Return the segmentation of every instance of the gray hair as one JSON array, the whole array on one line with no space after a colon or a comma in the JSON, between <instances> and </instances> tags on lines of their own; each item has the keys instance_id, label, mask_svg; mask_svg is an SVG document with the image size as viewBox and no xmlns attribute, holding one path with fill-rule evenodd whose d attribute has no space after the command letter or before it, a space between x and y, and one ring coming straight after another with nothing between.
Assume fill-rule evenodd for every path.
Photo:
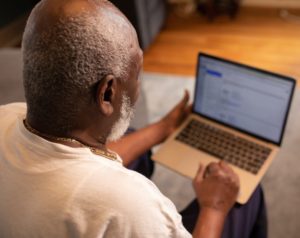
<instances>
[{"instance_id":1,"label":"gray hair","mask_svg":"<svg viewBox=\"0 0 300 238\"><path fill-rule=\"evenodd\" d=\"M101 79L110 74L114 75L117 79L126 79L128 75L131 59L125 36L119 36L120 28L120 24L122 16L110 20L108 27L103 20L103 14L82 14L75 16L65 16L60 18L53 24L45 29L41 29L39 33L34 32L35 17L31 14L24 32L22 45L24 66L23 74L25 94L28 107L27 112L46 125L51 125L51 128L57 128L58 131L67 131L77 126L75 120L81 110L95 101L93 90ZM124 25L129 23L123 20Z\"/></svg>"}]
</instances>

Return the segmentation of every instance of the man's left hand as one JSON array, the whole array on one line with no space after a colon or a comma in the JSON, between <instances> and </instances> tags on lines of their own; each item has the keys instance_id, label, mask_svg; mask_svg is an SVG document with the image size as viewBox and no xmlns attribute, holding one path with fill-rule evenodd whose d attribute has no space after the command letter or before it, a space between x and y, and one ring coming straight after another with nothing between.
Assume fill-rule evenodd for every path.
<instances>
[{"instance_id":1,"label":"man's left hand","mask_svg":"<svg viewBox=\"0 0 300 238\"><path fill-rule=\"evenodd\" d=\"M187 116L191 111L191 105L188 105L189 98L189 94L187 90L185 90L184 96L178 104L164 117L158 122L162 125L162 130L164 131L165 137L166 138L173 132L174 132L177 127L185 120Z\"/></svg>"}]
</instances>

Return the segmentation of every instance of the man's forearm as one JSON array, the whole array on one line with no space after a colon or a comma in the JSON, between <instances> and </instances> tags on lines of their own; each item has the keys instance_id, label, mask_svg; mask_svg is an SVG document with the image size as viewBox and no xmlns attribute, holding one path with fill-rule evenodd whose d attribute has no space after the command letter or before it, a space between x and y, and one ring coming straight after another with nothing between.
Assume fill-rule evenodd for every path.
<instances>
[{"instance_id":1,"label":"man's forearm","mask_svg":"<svg viewBox=\"0 0 300 238\"><path fill-rule=\"evenodd\" d=\"M124 137L117 141L108 143L107 146L110 149L118 153L121 157L125 166L132 162L152 147L162 142L166 138L167 134L166 129L165 131L164 124L160 121L150 125L144 128L124 136Z\"/></svg>"},{"instance_id":2,"label":"man's forearm","mask_svg":"<svg viewBox=\"0 0 300 238\"><path fill-rule=\"evenodd\" d=\"M202 208L200 214L199 214L197 222L193 232L193 238L220 238L222 233L225 221L225 216L223 213L212 208Z\"/></svg>"}]
</instances>

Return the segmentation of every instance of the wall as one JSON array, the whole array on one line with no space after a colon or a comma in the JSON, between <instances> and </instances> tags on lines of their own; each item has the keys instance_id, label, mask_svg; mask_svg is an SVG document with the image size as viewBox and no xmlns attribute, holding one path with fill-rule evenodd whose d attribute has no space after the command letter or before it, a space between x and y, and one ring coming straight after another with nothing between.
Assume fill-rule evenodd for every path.
<instances>
[{"instance_id":1,"label":"wall","mask_svg":"<svg viewBox=\"0 0 300 238\"><path fill-rule=\"evenodd\" d=\"M254 6L271 7L290 8L300 8L300 0L242 0L242 5L249 6Z\"/></svg>"},{"instance_id":2,"label":"wall","mask_svg":"<svg viewBox=\"0 0 300 238\"><path fill-rule=\"evenodd\" d=\"M30 10L38 1L39 0L1 0L0 15L0 28L3 27L17 19L17 18Z\"/></svg>"}]
</instances>

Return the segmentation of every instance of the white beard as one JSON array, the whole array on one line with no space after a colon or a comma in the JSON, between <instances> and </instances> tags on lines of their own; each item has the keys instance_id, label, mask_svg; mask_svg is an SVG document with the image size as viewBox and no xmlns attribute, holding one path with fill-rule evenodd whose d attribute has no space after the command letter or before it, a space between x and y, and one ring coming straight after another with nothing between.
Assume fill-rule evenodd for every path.
<instances>
[{"instance_id":1,"label":"white beard","mask_svg":"<svg viewBox=\"0 0 300 238\"><path fill-rule=\"evenodd\" d=\"M132 106L131 108L130 98L124 93L122 96L121 113L120 117L115 123L112 128L110 133L107 138L107 141L115 141L121 138L124 134L128 128L131 120L133 118L134 112L134 110Z\"/></svg>"}]
</instances>

